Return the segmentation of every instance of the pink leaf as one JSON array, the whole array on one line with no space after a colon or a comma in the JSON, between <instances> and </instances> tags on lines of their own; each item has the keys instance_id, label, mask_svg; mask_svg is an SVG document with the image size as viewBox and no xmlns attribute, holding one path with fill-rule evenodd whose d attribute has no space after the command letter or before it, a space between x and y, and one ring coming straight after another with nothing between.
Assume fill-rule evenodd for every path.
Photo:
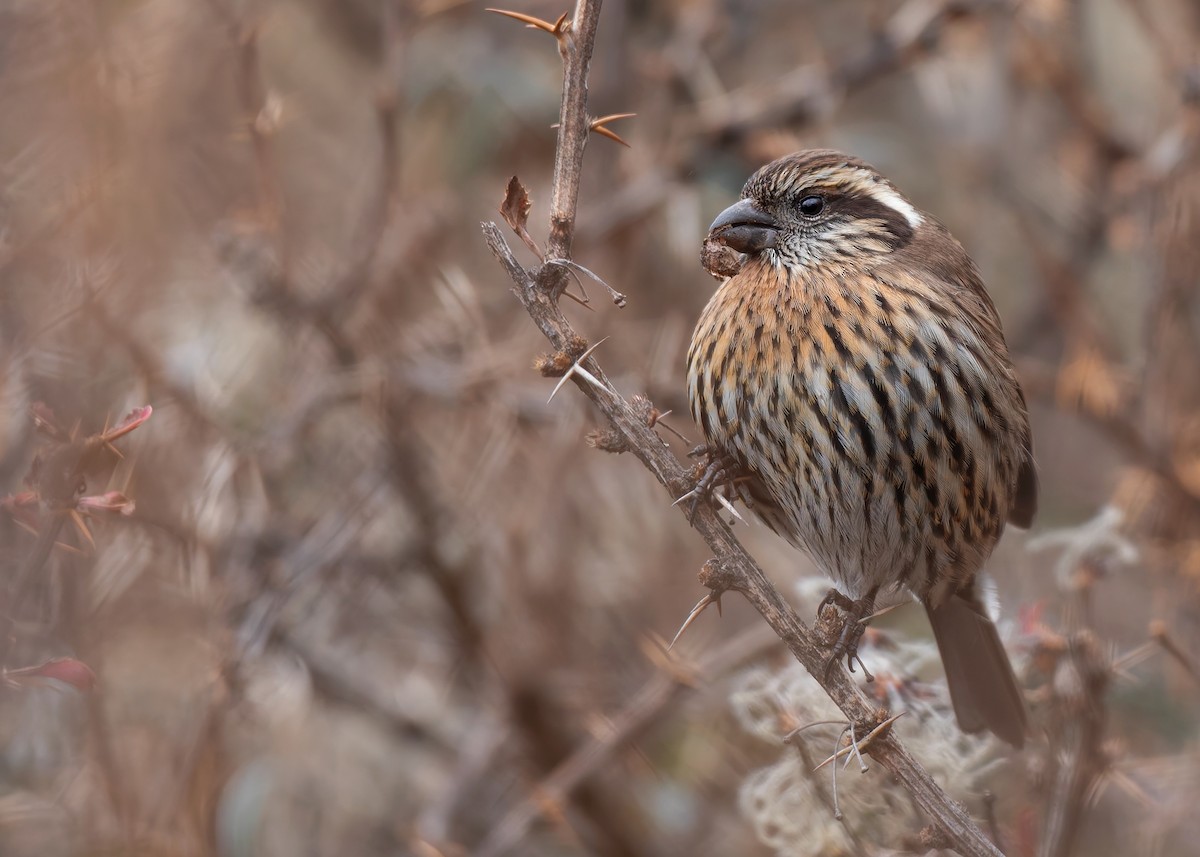
<instances>
[{"instance_id":1,"label":"pink leaf","mask_svg":"<svg viewBox=\"0 0 1200 857\"><path fill-rule=\"evenodd\" d=\"M110 442L129 433L148 420L153 411L151 406L147 405L134 409L125 416L121 422L104 432L101 438L106 442Z\"/></svg>"},{"instance_id":2,"label":"pink leaf","mask_svg":"<svg viewBox=\"0 0 1200 857\"><path fill-rule=\"evenodd\" d=\"M52 659L36 666L3 671L3 680L13 686L43 686L50 680L66 684L84 692L92 691L95 685L95 674L86 664L73 658L64 657Z\"/></svg>"},{"instance_id":3,"label":"pink leaf","mask_svg":"<svg viewBox=\"0 0 1200 857\"><path fill-rule=\"evenodd\" d=\"M104 494L81 497L77 502L77 508L85 512L94 512L117 513L124 515L131 515L135 509L135 502L118 491L112 491Z\"/></svg>"}]
</instances>

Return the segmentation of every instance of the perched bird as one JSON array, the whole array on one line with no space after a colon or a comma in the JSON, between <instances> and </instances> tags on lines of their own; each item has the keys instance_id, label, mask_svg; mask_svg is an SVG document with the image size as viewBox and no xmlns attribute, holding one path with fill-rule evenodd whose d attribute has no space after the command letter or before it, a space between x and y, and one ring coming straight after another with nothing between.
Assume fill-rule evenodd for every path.
<instances>
[{"instance_id":1,"label":"perched bird","mask_svg":"<svg viewBox=\"0 0 1200 857\"><path fill-rule=\"evenodd\" d=\"M713 221L702 258L712 274L725 277L698 321L687 356L690 410L707 439L708 481L735 482L741 495L769 527L809 554L839 585L826 599L848 613L830 665L845 655L852 670L863 625L879 593L905 589L925 605L944 664L957 720L965 732L987 729L1018 747L1028 731L1025 705L999 636L978 595L976 577L1008 522L1027 528L1036 512L1037 482L1026 403L1010 360L997 313L972 260L944 226L915 207L881 173L854 157L825 149L788 155L759 169L747 182L738 201Z\"/></svg>"}]
</instances>

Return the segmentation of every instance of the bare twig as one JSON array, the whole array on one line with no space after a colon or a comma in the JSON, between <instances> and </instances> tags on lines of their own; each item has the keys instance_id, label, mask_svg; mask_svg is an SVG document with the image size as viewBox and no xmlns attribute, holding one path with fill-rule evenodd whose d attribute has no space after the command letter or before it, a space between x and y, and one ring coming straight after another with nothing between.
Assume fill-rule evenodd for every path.
<instances>
[{"instance_id":1,"label":"bare twig","mask_svg":"<svg viewBox=\"0 0 1200 857\"><path fill-rule=\"evenodd\" d=\"M548 254L550 258L570 259L573 237L583 154L588 139L590 122L587 112L587 76L598 23L601 0L579 0L574 14L560 42L566 72L564 78L552 189ZM560 277L564 275L557 269L551 268Z\"/></svg>"},{"instance_id":2,"label":"bare twig","mask_svg":"<svg viewBox=\"0 0 1200 857\"><path fill-rule=\"evenodd\" d=\"M1106 767L1102 747L1106 717L1103 697L1107 689L1111 672L1098 651L1095 639L1090 633L1082 632L1072 635L1068 642L1071 666L1077 677L1078 695L1071 699L1061 723L1061 738L1066 745L1067 758L1058 770L1053 784L1039 853L1040 857L1065 857L1072 854L1087 806L1087 798Z\"/></svg>"},{"instance_id":3,"label":"bare twig","mask_svg":"<svg viewBox=\"0 0 1200 857\"><path fill-rule=\"evenodd\" d=\"M702 131L722 141L736 141L757 130L780 125L803 125L829 114L848 92L858 90L924 55L937 44L946 25L955 18L980 14L1004 8L1003 0L910 0L899 8L877 36L864 48L853 52L831 69L806 64L786 76L764 98L762 82L702 105Z\"/></svg>"},{"instance_id":4,"label":"bare twig","mask_svg":"<svg viewBox=\"0 0 1200 857\"><path fill-rule=\"evenodd\" d=\"M1161 620L1154 620L1150 626L1150 634L1153 639L1175 662L1181 666L1193 681L1200 685L1200 670L1194 660L1177 642L1170 633L1168 626Z\"/></svg>"},{"instance_id":5,"label":"bare twig","mask_svg":"<svg viewBox=\"0 0 1200 857\"><path fill-rule=\"evenodd\" d=\"M547 804L560 801L642 733L663 711L685 695L693 686L682 680L678 671L661 670L612 718L612 729L603 736L591 738L563 761L539 783L533 794L508 812L492 829L481 845L472 852L476 857L500 857L518 844ZM711 678L725 674L768 649L775 641L761 629L750 629L721 646L695 666L695 673Z\"/></svg>"},{"instance_id":6,"label":"bare twig","mask_svg":"<svg viewBox=\"0 0 1200 857\"><path fill-rule=\"evenodd\" d=\"M405 39L399 3L384 3L383 7L382 64L379 88L374 103L379 142L379 169L374 191L364 210L357 235L351 247L349 263L324 298L324 310L334 322L344 319L353 311L371 280L371 269L379 253L385 232L393 216L400 171L398 120L401 109L401 77L404 59Z\"/></svg>"},{"instance_id":7,"label":"bare twig","mask_svg":"<svg viewBox=\"0 0 1200 857\"><path fill-rule=\"evenodd\" d=\"M733 588L743 594L851 721L870 733L882 723L877 709L852 682L844 670L835 670L825 678L827 653L812 631L804 624L711 506L705 503L691 521L718 557L706 575L706 585L717 594ZM583 150L590 127L586 109L587 73L601 4L596 0L579 0L568 32L559 40L565 68L562 104L551 201L549 258L570 259ZM911 794L917 804L963 855L996 857L1000 853L975 824L963 806L950 798L889 730L871 742L868 750ZM598 383L588 383L576 372L572 377L578 387L605 415L633 453L650 470L674 499L692 489L689 473L628 401L615 392L594 357L578 362ZM487 243L515 284L514 292L541 332L559 349L580 339L557 304L558 280L545 280L548 268L526 270L516 259L495 223L481 225ZM556 277L566 277L560 266L552 266Z\"/></svg>"}]
</instances>

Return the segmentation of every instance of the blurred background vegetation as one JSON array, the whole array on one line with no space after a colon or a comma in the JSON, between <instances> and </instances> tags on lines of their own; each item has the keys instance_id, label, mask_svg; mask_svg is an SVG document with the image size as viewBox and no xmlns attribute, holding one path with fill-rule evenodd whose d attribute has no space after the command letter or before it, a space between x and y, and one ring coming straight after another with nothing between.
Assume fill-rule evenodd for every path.
<instances>
[{"instance_id":1,"label":"blurred background vegetation","mask_svg":"<svg viewBox=\"0 0 1200 857\"><path fill-rule=\"evenodd\" d=\"M847 821L834 822L826 776L763 781L790 750L777 741L821 702L745 604L727 597L723 619L706 613L668 658L663 648L697 599L705 546L639 463L585 446L597 418L581 397L530 368L545 347L479 236L514 173L532 190L534 235L543 240L561 72L552 37L455 0L3 0L0 4L0 489L0 667L0 855L882 854L914 849L923 823L878 772L843 771ZM566 306L623 394L644 393L693 441L681 366L691 327L715 285L697 261L706 226L761 163L804 146L835 146L866 158L951 229L977 260L998 306L1033 409L1043 511L1031 534L1010 531L991 561L1014 654L1027 674L1041 737L1021 754L967 741L931 718L905 727L922 759L1015 854L1194 855L1200 787L1197 664L1200 641L1200 11L1192 0L608 0L602 15L589 92L592 113L636 112L611 126L631 147L593 136L586 157L574 258L630 297L623 310L592 286L590 307ZM53 502L45 475L60 453L149 404L152 418L81 463L88 498L118 492L137 507L73 520L79 500ZM876 668L892 706L937 688L938 668L917 654L888 660L884 649L929 643L924 620L905 609L880 622ZM811 598L809 561L755 525L741 536L799 606ZM1073 801L1083 821L1074 845L1046 846L1046 819ZM527 0L516 11L554 20L564 6ZM818 762L832 751L837 729L803 749ZM1081 769L1087 790L1067 795L1063 773ZM86 664L92 682L44 665Z\"/></svg>"}]
</instances>

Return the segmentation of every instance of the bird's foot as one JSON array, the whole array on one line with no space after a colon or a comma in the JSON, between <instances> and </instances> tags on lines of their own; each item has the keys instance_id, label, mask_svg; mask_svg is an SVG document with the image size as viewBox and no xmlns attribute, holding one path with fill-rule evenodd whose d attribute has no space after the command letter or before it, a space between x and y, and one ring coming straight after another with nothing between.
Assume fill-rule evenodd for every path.
<instances>
[{"instance_id":1,"label":"bird's foot","mask_svg":"<svg viewBox=\"0 0 1200 857\"><path fill-rule=\"evenodd\" d=\"M875 678L868 670L858 652L858 647L866 628L865 620L871 616L874 610L875 592L871 591L865 597L855 600L850 598L836 589L830 589L819 605L816 613L819 619L827 607L833 607L842 611L844 615L837 639L832 648L825 672L827 678L841 659L845 657L848 670L852 673L856 670L854 666L856 660L861 667L868 682Z\"/></svg>"},{"instance_id":2,"label":"bird's foot","mask_svg":"<svg viewBox=\"0 0 1200 857\"><path fill-rule=\"evenodd\" d=\"M705 444L701 444L690 451L687 457L700 459L693 471L696 480L692 490L675 502L677 503L690 499L688 518L693 521L701 500L711 501L721 489L733 485L741 474L741 468L737 461L719 448ZM723 505L732 509L727 500Z\"/></svg>"}]
</instances>

